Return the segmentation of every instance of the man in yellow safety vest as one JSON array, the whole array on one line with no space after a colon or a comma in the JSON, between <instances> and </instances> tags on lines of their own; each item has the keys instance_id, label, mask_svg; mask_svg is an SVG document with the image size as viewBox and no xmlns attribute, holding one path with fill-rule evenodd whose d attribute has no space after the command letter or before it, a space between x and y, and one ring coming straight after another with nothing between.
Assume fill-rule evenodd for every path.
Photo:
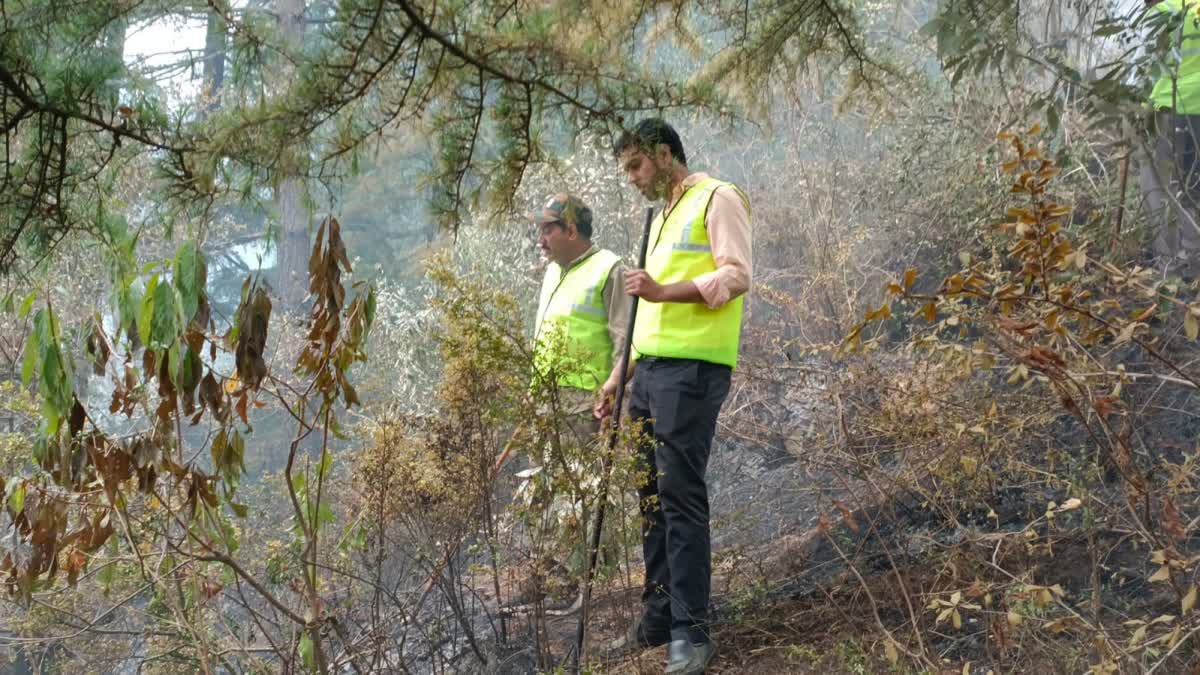
<instances>
[{"instance_id":1,"label":"man in yellow safety vest","mask_svg":"<svg viewBox=\"0 0 1200 675\"><path fill-rule=\"evenodd\" d=\"M538 244L548 262L540 293L535 325L536 359L540 370L554 378L559 386L568 390L575 399L572 412L586 413L592 410L595 397L607 381L617 382L620 354L624 341L630 301L623 287L623 267L619 256L592 243L592 212L581 200L565 192L553 196L539 214L530 215L538 232Z\"/></svg>"},{"instance_id":2,"label":"man in yellow safety vest","mask_svg":"<svg viewBox=\"0 0 1200 675\"><path fill-rule=\"evenodd\" d=\"M546 453L570 447L576 450L591 448L599 422L593 416L596 398L607 380L618 380L620 358L624 345L631 299L624 290L622 263L617 255L592 243L592 211L578 198L565 192L553 196L540 211L529 216L536 229L538 245L548 262L540 291L534 331L534 364L537 371L532 387L553 387L553 393L559 418L557 442L546 438ZM564 495L555 495L544 467L564 465L543 455L537 465L517 474L529 481L522 486L517 498L539 506L538 527L552 527L552 522L577 523L578 504ZM569 570L548 554L532 563L527 586L506 605L506 611L573 588L573 583L554 580ZM565 465L582 470L580 461L565 457ZM581 565L585 555L581 546L575 566ZM549 413L548 398L542 398L542 412Z\"/></svg>"},{"instance_id":3,"label":"man in yellow safety vest","mask_svg":"<svg viewBox=\"0 0 1200 675\"><path fill-rule=\"evenodd\" d=\"M711 566L709 507L705 474L719 411L729 390L732 367L736 366L744 296L751 284L751 229L748 197L733 184L690 170L679 134L662 119L645 119L617 140L613 150L627 178L647 199L664 203L651 225L645 269L627 271L624 282L627 292L641 299L632 341L634 365L629 414L651 440L642 451L651 476L639 490L643 521L643 550L646 570L641 618L624 637L608 646L613 653L668 643L667 674L702 674L716 650L708 631ZM609 382L596 412L605 416L616 382Z\"/></svg>"}]
</instances>

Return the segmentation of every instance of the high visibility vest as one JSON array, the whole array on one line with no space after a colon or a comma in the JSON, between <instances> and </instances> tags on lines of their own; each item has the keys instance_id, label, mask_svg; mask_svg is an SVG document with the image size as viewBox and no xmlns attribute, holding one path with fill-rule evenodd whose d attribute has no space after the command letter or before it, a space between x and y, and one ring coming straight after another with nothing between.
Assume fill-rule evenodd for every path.
<instances>
[{"instance_id":1,"label":"high visibility vest","mask_svg":"<svg viewBox=\"0 0 1200 675\"><path fill-rule=\"evenodd\" d=\"M732 367L736 366L742 316L743 298L738 296L715 310L702 303L640 303L633 335L633 357L651 356L700 360ZM712 178L706 178L686 190L664 221L661 211L651 223L650 243L645 270L656 282L664 285L692 279L716 269L706 226L705 219L714 191L721 186L737 186Z\"/></svg>"},{"instance_id":2,"label":"high visibility vest","mask_svg":"<svg viewBox=\"0 0 1200 675\"><path fill-rule=\"evenodd\" d=\"M613 348L608 330L608 313L604 303L603 290L619 257L610 251L601 248L565 271L556 263L549 264L542 284L535 326L535 362L542 373L554 371L558 385L590 391L597 390L610 374L612 367Z\"/></svg>"},{"instance_id":3,"label":"high visibility vest","mask_svg":"<svg viewBox=\"0 0 1200 675\"><path fill-rule=\"evenodd\" d=\"M1187 15L1182 18L1181 24L1170 37L1171 50L1166 54L1166 62L1159 65L1162 74L1156 82L1151 94L1153 108L1170 110L1179 114L1200 114L1200 23L1200 12L1200 0L1186 0ZM1165 0L1154 6L1156 10L1165 13L1178 13L1184 10L1184 0Z\"/></svg>"}]
</instances>

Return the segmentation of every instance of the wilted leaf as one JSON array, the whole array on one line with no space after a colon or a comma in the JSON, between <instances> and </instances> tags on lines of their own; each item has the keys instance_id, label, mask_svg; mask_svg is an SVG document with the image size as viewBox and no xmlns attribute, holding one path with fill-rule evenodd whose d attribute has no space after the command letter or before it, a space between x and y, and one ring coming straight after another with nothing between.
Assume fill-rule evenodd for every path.
<instances>
[{"instance_id":1,"label":"wilted leaf","mask_svg":"<svg viewBox=\"0 0 1200 675\"><path fill-rule=\"evenodd\" d=\"M98 376L103 376L105 372L105 368L110 356L111 352L99 321L92 320L92 329L86 342L85 348L86 352L91 358L93 362L93 372Z\"/></svg>"},{"instance_id":2,"label":"wilted leaf","mask_svg":"<svg viewBox=\"0 0 1200 675\"><path fill-rule=\"evenodd\" d=\"M64 567L68 574L68 583L72 586L74 586L79 572L86 570L87 558L85 554L77 548L71 547L67 554Z\"/></svg>"},{"instance_id":3,"label":"wilted leaf","mask_svg":"<svg viewBox=\"0 0 1200 675\"><path fill-rule=\"evenodd\" d=\"M1062 617L1046 624L1043 628L1054 634L1059 634L1069 629L1074 621L1074 617L1067 616L1069 617Z\"/></svg>"},{"instance_id":4,"label":"wilted leaf","mask_svg":"<svg viewBox=\"0 0 1200 675\"><path fill-rule=\"evenodd\" d=\"M1163 565L1153 574L1148 579L1149 582L1160 582L1169 580L1170 576L1169 566Z\"/></svg>"},{"instance_id":5,"label":"wilted leaf","mask_svg":"<svg viewBox=\"0 0 1200 675\"><path fill-rule=\"evenodd\" d=\"M235 352L237 378L251 388L257 389L267 370L264 354L272 306L269 296L261 286L256 285L237 311L238 321L237 342Z\"/></svg>"},{"instance_id":6,"label":"wilted leaf","mask_svg":"<svg viewBox=\"0 0 1200 675\"><path fill-rule=\"evenodd\" d=\"M968 477L974 477L976 473L978 464L977 460L973 457L964 455L960 457L959 462L964 474Z\"/></svg>"},{"instance_id":7,"label":"wilted leaf","mask_svg":"<svg viewBox=\"0 0 1200 675\"><path fill-rule=\"evenodd\" d=\"M936 321L937 313L936 303L932 302L929 302L924 305L922 310L925 318L930 324Z\"/></svg>"},{"instance_id":8,"label":"wilted leaf","mask_svg":"<svg viewBox=\"0 0 1200 675\"><path fill-rule=\"evenodd\" d=\"M1009 610L1007 614L1007 622L1010 626L1015 627L1019 625L1023 621L1023 616L1014 611Z\"/></svg>"},{"instance_id":9,"label":"wilted leaf","mask_svg":"<svg viewBox=\"0 0 1200 675\"><path fill-rule=\"evenodd\" d=\"M1147 629L1147 625L1142 625L1134 631L1129 642L1129 646L1132 647L1143 641L1145 637Z\"/></svg>"},{"instance_id":10,"label":"wilted leaf","mask_svg":"<svg viewBox=\"0 0 1200 675\"><path fill-rule=\"evenodd\" d=\"M1172 632L1167 640L1166 645L1169 648L1174 648L1178 642L1181 636L1182 630L1182 626L1177 625Z\"/></svg>"},{"instance_id":11,"label":"wilted leaf","mask_svg":"<svg viewBox=\"0 0 1200 675\"><path fill-rule=\"evenodd\" d=\"M899 658L899 654L895 646L891 640L886 640L884 644L884 654L889 663L894 666L897 664Z\"/></svg>"},{"instance_id":12,"label":"wilted leaf","mask_svg":"<svg viewBox=\"0 0 1200 675\"><path fill-rule=\"evenodd\" d=\"M1134 334L1138 327L1144 327L1145 323L1135 322L1129 322L1120 332L1115 340L1115 344L1121 344L1129 341L1133 338Z\"/></svg>"},{"instance_id":13,"label":"wilted leaf","mask_svg":"<svg viewBox=\"0 0 1200 675\"><path fill-rule=\"evenodd\" d=\"M223 396L221 387L217 382L210 369L200 383L200 399L202 407L208 409L217 420L221 421L223 418Z\"/></svg>"},{"instance_id":14,"label":"wilted leaf","mask_svg":"<svg viewBox=\"0 0 1200 675\"><path fill-rule=\"evenodd\" d=\"M1183 598L1181 602L1182 614L1188 614L1194 607L1197 600L1197 588L1195 585L1191 585L1188 591Z\"/></svg>"},{"instance_id":15,"label":"wilted leaf","mask_svg":"<svg viewBox=\"0 0 1200 675\"><path fill-rule=\"evenodd\" d=\"M1164 530L1173 538L1177 541L1183 541L1187 535L1186 528L1182 521L1180 514L1174 500L1170 495L1163 499L1162 514L1162 522Z\"/></svg>"},{"instance_id":16,"label":"wilted leaf","mask_svg":"<svg viewBox=\"0 0 1200 675\"><path fill-rule=\"evenodd\" d=\"M864 318L866 322L882 319L887 319L891 317L890 303L885 303L877 309L867 311Z\"/></svg>"},{"instance_id":17,"label":"wilted leaf","mask_svg":"<svg viewBox=\"0 0 1200 675\"><path fill-rule=\"evenodd\" d=\"M855 533L859 532L859 526L855 519L852 511L844 504L838 500L834 500L833 504L840 512L844 522L848 528Z\"/></svg>"}]
</instances>

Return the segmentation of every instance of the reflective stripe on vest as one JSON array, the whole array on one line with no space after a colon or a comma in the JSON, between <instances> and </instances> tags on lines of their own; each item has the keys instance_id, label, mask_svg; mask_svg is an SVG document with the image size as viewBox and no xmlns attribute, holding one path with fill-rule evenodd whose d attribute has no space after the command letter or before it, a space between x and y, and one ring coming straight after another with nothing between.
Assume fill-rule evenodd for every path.
<instances>
[{"instance_id":1,"label":"reflective stripe on vest","mask_svg":"<svg viewBox=\"0 0 1200 675\"><path fill-rule=\"evenodd\" d=\"M1200 25L1199 0L1186 0L1186 14L1178 18L1179 24L1172 32L1169 51L1164 62L1159 63L1161 75L1154 85L1150 98L1154 109L1174 111L1179 114L1200 114ZM1177 14L1185 10L1185 0L1164 0L1153 7L1161 13Z\"/></svg>"},{"instance_id":2,"label":"reflective stripe on vest","mask_svg":"<svg viewBox=\"0 0 1200 675\"><path fill-rule=\"evenodd\" d=\"M701 303L640 303L633 338L633 357L651 356L700 360L732 367L736 366L741 323L743 299L739 296L714 310ZM645 269L656 282L663 285L692 279L716 269L705 221L714 190L723 186L737 187L713 178L706 178L685 191L664 222L662 212L652 221L650 236L651 248L648 254Z\"/></svg>"},{"instance_id":3,"label":"reflective stripe on vest","mask_svg":"<svg viewBox=\"0 0 1200 675\"><path fill-rule=\"evenodd\" d=\"M536 363L542 374L554 371L559 385L591 391L597 389L607 378L611 371L613 349L608 329L607 310L604 304L603 291L610 273L620 257L610 251L601 249L571 267L564 276L560 266L552 262L547 268L541 290L535 328Z\"/></svg>"}]
</instances>

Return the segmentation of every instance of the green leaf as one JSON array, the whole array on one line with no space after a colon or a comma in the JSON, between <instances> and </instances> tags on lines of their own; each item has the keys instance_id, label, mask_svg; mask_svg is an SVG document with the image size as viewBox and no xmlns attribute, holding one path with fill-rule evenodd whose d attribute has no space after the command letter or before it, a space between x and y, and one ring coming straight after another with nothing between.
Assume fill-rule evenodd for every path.
<instances>
[{"instance_id":1,"label":"green leaf","mask_svg":"<svg viewBox=\"0 0 1200 675\"><path fill-rule=\"evenodd\" d=\"M18 515L23 511L26 489L24 481L18 479L14 479L8 495L8 504L14 517Z\"/></svg>"},{"instance_id":2,"label":"green leaf","mask_svg":"<svg viewBox=\"0 0 1200 675\"><path fill-rule=\"evenodd\" d=\"M168 359L168 372L173 384L179 387L181 369L180 356L180 343L176 341L172 343L167 351Z\"/></svg>"},{"instance_id":3,"label":"green leaf","mask_svg":"<svg viewBox=\"0 0 1200 675\"><path fill-rule=\"evenodd\" d=\"M335 438L342 440L350 440L349 435L343 430L335 417L331 417L329 429Z\"/></svg>"},{"instance_id":4,"label":"green leaf","mask_svg":"<svg viewBox=\"0 0 1200 675\"><path fill-rule=\"evenodd\" d=\"M305 477L303 473L296 473L292 478L292 489L299 495L304 495L306 492L306 488Z\"/></svg>"},{"instance_id":5,"label":"green leaf","mask_svg":"<svg viewBox=\"0 0 1200 675\"><path fill-rule=\"evenodd\" d=\"M36 332L27 339L25 347L25 351L21 373L23 385L28 387L35 372L39 354L41 347L38 341L39 337Z\"/></svg>"},{"instance_id":6,"label":"green leaf","mask_svg":"<svg viewBox=\"0 0 1200 675\"><path fill-rule=\"evenodd\" d=\"M200 355L188 345L181 367L181 376L178 385L182 389L190 396L200 381L203 370L203 364Z\"/></svg>"},{"instance_id":7,"label":"green leaf","mask_svg":"<svg viewBox=\"0 0 1200 675\"><path fill-rule=\"evenodd\" d=\"M327 503L323 502L319 505L317 516L317 526L325 525L334 522L334 516Z\"/></svg>"},{"instance_id":8,"label":"green leaf","mask_svg":"<svg viewBox=\"0 0 1200 675\"><path fill-rule=\"evenodd\" d=\"M102 566L98 573L98 578L101 584L102 591L106 597L108 596L113 582L115 582L118 565L116 561L119 552L117 546L117 537L110 537L108 543L108 555L110 561Z\"/></svg>"},{"instance_id":9,"label":"green leaf","mask_svg":"<svg viewBox=\"0 0 1200 675\"><path fill-rule=\"evenodd\" d=\"M151 347L151 328L154 316L154 296L159 283L158 274L151 277L147 283L145 291L139 301L139 308L137 318L137 329L142 341L147 347Z\"/></svg>"},{"instance_id":10,"label":"green leaf","mask_svg":"<svg viewBox=\"0 0 1200 675\"><path fill-rule=\"evenodd\" d=\"M230 444L229 460L230 479L236 479L244 468L244 454L245 444L244 437L239 433L235 431Z\"/></svg>"},{"instance_id":11,"label":"green leaf","mask_svg":"<svg viewBox=\"0 0 1200 675\"><path fill-rule=\"evenodd\" d=\"M148 345L158 349L166 349L175 342L178 335L176 294L170 285L161 283L156 286L153 295L153 308Z\"/></svg>"},{"instance_id":12,"label":"green leaf","mask_svg":"<svg viewBox=\"0 0 1200 675\"><path fill-rule=\"evenodd\" d=\"M190 320L196 313L203 290L201 267L203 263L202 253L198 250L194 242L188 241L181 245L174 262L173 281L180 294L183 316L185 321Z\"/></svg>"},{"instance_id":13,"label":"green leaf","mask_svg":"<svg viewBox=\"0 0 1200 675\"><path fill-rule=\"evenodd\" d=\"M115 290L115 303L119 324L117 333L123 331L130 337L136 332L140 338L141 334L137 326L143 295L134 280L121 283Z\"/></svg>"},{"instance_id":14,"label":"green leaf","mask_svg":"<svg viewBox=\"0 0 1200 675\"><path fill-rule=\"evenodd\" d=\"M315 664L313 652L313 643L307 631L301 637L298 646L298 651L306 668L311 671L315 669Z\"/></svg>"},{"instance_id":15,"label":"green leaf","mask_svg":"<svg viewBox=\"0 0 1200 675\"><path fill-rule=\"evenodd\" d=\"M44 433L48 436L53 436L57 434L61 417L57 410L43 400L41 408L43 417Z\"/></svg>"},{"instance_id":16,"label":"green leaf","mask_svg":"<svg viewBox=\"0 0 1200 675\"><path fill-rule=\"evenodd\" d=\"M328 477L332 467L332 454L327 450L322 453L322 458L318 470L318 480L323 480Z\"/></svg>"},{"instance_id":17,"label":"green leaf","mask_svg":"<svg viewBox=\"0 0 1200 675\"><path fill-rule=\"evenodd\" d=\"M369 531L368 525L360 520L356 520L348 525L345 530L337 548L344 553L354 550L362 550L366 548Z\"/></svg>"},{"instance_id":18,"label":"green leaf","mask_svg":"<svg viewBox=\"0 0 1200 675\"><path fill-rule=\"evenodd\" d=\"M230 501L228 504L231 509L238 518L246 518L248 514L248 509L246 505Z\"/></svg>"},{"instance_id":19,"label":"green leaf","mask_svg":"<svg viewBox=\"0 0 1200 675\"><path fill-rule=\"evenodd\" d=\"M36 291L32 291L23 299L20 309L19 318L23 319L27 317L31 309L36 297Z\"/></svg>"}]
</instances>

